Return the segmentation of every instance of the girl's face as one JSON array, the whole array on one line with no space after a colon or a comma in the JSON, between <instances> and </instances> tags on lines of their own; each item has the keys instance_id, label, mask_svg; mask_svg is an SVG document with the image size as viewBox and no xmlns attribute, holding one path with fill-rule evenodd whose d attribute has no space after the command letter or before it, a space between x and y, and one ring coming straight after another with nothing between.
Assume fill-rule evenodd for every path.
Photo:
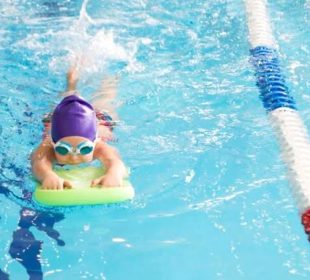
<instances>
[{"instance_id":1,"label":"girl's face","mask_svg":"<svg viewBox=\"0 0 310 280\"><path fill-rule=\"evenodd\" d=\"M63 138L58 141L54 147L55 155L56 159L59 164L67 164L74 165L82 163L89 162L93 160L93 155L95 143L92 148L91 142L87 138L76 136L69 136Z\"/></svg>"}]
</instances>

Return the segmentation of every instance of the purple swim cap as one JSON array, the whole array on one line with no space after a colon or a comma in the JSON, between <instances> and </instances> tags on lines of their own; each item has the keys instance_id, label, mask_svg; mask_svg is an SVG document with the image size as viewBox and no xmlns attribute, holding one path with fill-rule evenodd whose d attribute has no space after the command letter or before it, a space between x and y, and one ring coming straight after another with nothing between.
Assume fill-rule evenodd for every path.
<instances>
[{"instance_id":1,"label":"purple swim cap","mask_svg":"<svg viewBox=\"0 0 310 280\"><path fill-rule=\"evenodd\" d=\"M59 140L64 137L71 136L77 136L84 137L92 141L94 141L96 137L97 126L96 125L96 115L94 110L92 106L86 101L81 97L77 95L71 95L66 97L58 104L53 113L52 118L52 124L51 133L52 139L55 143Z\"/></svg>"}]
</instances>

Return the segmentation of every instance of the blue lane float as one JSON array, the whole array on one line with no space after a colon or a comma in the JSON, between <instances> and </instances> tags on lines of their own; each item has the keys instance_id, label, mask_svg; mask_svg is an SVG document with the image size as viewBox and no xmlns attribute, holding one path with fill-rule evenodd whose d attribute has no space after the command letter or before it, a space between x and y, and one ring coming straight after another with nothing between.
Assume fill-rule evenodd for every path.
<instances>
[{"instance_id":1,"label":"blue lane float","mask_svg":"<svg viewBox=\"0 0 310 280\"><path fill-rule=\"evenodd\" d=\"M290 95L289 90L286 84L284 76L282 73L278 56L277 51L273 49L266 47L260 46L250 50L251 57L251 61L256 71L255 75L257 80L256 84L260 91L260 97L263 103L264 107L268 112L274 110L278 108L285 107L297 110L296 104L293 97Z\"/></svg>"}]
</instances>

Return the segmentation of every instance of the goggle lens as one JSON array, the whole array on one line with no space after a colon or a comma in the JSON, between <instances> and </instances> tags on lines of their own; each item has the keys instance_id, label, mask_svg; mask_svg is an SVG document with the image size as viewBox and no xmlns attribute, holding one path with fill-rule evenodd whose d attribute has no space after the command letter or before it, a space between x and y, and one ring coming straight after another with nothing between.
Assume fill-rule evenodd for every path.
<instances>
[{"instance_id":1,"label":"goggle lens","mask_svg":"<svg viewBox=\"0 0 310 280\"><path fill-rule=\"evenodd\" d=\"M67 155L69 152L68 148L67 148L63 146L57 146L55 149L56 152L61 155Z\"/></svg>"},{"instance_id":2,"label":"goggle lens","mask_svg":"<svg viewBox=\"0 0 310 280\"><path fill-rule=\"evenodd\" d=\"M81 155L85 155L91 153L93 151L93 147L89 146L86 146L82 147L79 151L79 152Z\"/></svg>"}]
</instances>

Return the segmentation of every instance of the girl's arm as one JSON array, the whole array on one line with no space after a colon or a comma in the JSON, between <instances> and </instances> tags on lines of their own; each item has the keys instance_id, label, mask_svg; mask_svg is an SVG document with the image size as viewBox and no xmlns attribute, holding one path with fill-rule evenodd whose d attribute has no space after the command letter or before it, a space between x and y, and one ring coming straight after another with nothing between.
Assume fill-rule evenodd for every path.
<instances>
[{"instance_id":1,"label":"girl's arm","mask_svg":"<svg viewBox=\"0 0 310 280\"><path fill-rule=\"evenodd\" d=\"M32 169L34 175L38 180L42 182L46 176L52 172L53 172L52 167L53 159L54 161L53 149L52 145L47 142L49 141L43 141L36 150L32 153L31 157L31 161Z\"/></svg>"},{"instance_id":2,"label":"girl's arm","mask_svg":"<svg viewBox=\"0 0 310 280\"><path fill-rule=\"evenodd\" d=\"M70 182L66 181L59 177L57 175L52 169L53 165L53 161L55 160L54 151L52 146L49 142L45 140L40 145L31 155L31 162L33 175L41 182L44 189L63 189L64 187L71 188Z\"/></svg>"},{"instance_id":3,"label":"girl's arm","mask_svg":"<svg viewBox=\"0 0 310 280\"><path fill-rule=\"evenodd\" d=\"M100 160L106 168L107 170L105 175L101 177L96 179L92 181L92 186L99 185L108 187L115 186L121 186L123 183L123 179L127 174L127 170L116 149L110 146L104 142L100 141L96 145L94 153L94 158Z\"/></svg>"}]
</instances>

